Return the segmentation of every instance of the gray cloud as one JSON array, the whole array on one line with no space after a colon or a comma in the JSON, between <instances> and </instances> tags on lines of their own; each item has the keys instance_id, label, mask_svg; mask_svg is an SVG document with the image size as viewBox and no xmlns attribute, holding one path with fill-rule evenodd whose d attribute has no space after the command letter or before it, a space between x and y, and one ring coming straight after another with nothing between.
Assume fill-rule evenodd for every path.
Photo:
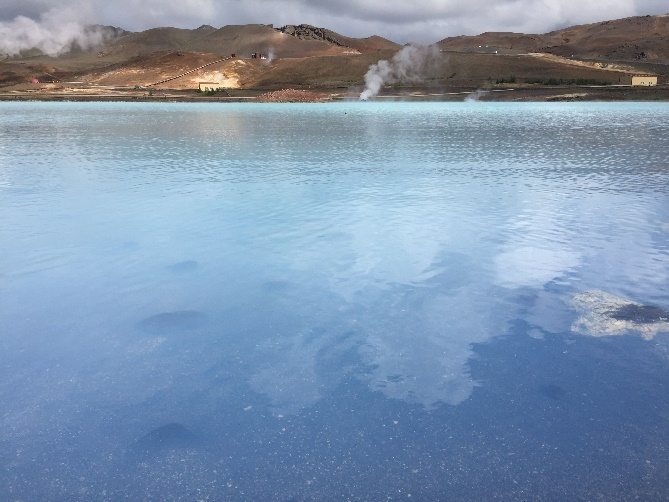
<instances>
[{"instance_id":1,"label":"gray cloud","mask_svg":"<svg viewBox=\"0 0 669 502\"><path fill-rule=\"evenodd\" d=\"M426 0L418 2L396 2L392 4L379 0L369 0L362 2L355 0L288 0L284 1L264 0L184 0L170 4L161 0L118 0L114 2L103 0L83 0L63 2L58 0L4 0L0 16L0 45L6 46L17 41L13 31L20 23L24 37L29 39L42 29L49 16L66 19L62 12L71 14L70 23L89 23L110 24L133 30L139 30L159 26L194 27L204 23L219 26L229 24L261 23L288 24L306 23L328 27L345 35L360 36L379 34L400 42L414 41L424 43L433 42L448 36L494 31L544 32L569 25L637 15L663 13L669 10L665 0L603 0L599 2L583 2L579 0L499 0L493 3L487 0ZM67 30L59 30L51 24L47 28L52 31L57 45L67 39ZM37 25L30 26L25 17L37 21Z\"/></svg>"}]
</instances>

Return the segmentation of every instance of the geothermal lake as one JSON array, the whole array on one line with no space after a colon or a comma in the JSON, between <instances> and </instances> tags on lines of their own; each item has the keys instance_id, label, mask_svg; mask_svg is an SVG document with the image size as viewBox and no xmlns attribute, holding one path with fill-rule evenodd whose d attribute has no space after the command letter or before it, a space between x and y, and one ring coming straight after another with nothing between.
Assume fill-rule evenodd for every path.
<instances>
[{"instance_id":1,"label":"geothermal lake","mask_svg":"<svg viewBox=\"0 0 669 502\"><path fill-rule=\"evenodd\" d=\"M482 103L367 103L289 105L1 103L0 111L0 500L313 500L488 500L661 499L669 493L669 236L669 105L657 103L500 104Z\"/></svg>"}]
</instances>

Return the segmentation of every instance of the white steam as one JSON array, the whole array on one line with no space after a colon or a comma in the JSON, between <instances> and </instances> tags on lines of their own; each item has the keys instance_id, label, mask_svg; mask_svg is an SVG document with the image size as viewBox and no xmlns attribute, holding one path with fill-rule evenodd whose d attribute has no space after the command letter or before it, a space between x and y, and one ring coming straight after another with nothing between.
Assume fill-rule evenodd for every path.
<instances>
[{"instance_id":1,"label":"white steam","mask_svg":"<svg viewBox=\"0 0 669 502\"><path fill-rule=\"evenodd\" d=\"M55 8L43 13L37 21L24 16L18 16L11 21L0 22L0 54L15 56L26 50L37 49L50 56L56 56L68 51L77 46L83 49L88 49L100 44L104 41L108 34L104 28L87 26L81 21L81 14L68 9Z\"/></svg>"},{"instance_id":2,"label":"white steam","mask_svg":"<svg viewBox=\"0 0 669 502\"><path fill-rule=\"evenodd\" d=\"M440 54L437 46L420 46L408 45L395 54L391 60L381 60L370 66L364 78L366 87L360 96L360 100L367 100L377 95L385 84L414 82L419 81L436 62Z\"/></svg>"},{"instance_id":3,"label":"white steam","mask_svg":"<svg viewBox=\"0 0 669 502\"><path fill-rule=\"evenodd\" d=\"M480 89L478 89L473 92L467 95L464 100L466 102L477 102L483 97L489 94L489 91Z\"/></svg>"}]
</instances>

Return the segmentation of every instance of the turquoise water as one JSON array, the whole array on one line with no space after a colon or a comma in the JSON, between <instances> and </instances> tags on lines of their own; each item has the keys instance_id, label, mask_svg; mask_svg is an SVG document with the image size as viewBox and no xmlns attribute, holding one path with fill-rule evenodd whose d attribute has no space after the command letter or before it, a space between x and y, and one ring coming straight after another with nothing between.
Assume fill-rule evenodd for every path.
<instances>
[{"instance_id":1,"label":"turquoise water","mask_svg":"<svg viewBox=\"0 0 669 502\"><path fill-rule=\"evenodd\" d=\"M577 298L612 298L669 310L669 105L658 103L499 104L481 103L356 103L288 105L1 103L0 112L0 488L3 499L40 500L112 499L418 499L659 499L669 493L669 336L664 328L615 331L615 323L582 328L592 312L578 308Z\"/></svg>"}]
</instances>

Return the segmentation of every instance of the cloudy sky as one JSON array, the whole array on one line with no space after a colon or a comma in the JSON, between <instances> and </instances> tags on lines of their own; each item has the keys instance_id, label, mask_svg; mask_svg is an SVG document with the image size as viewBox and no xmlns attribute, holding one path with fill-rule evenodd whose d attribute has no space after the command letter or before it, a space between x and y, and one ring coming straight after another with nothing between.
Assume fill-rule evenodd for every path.
<instances>
[{"instance_id":1,"label":"cloudy sky","mask_svg":"<svg viewBox=\"0 0 669 502\"><path fill-rule=\"evenodd\" d=\"M159 26L196 27L202 24L210 24L218 27L226 24L271 23L277 25L305 23L328 27L343 34L357 36L379 34L400 42L432 42L448 36L494 31L544 32L569 25L637 15L665 13L669 12L669 5L666 0L605 0L593 1L571 0L327 0L181 0L177 2L159 0L2 0L0 10L0 38L20 15L45 24L67 21L86 23L110 24L132 30L138 30ZM25 24L27 20L18 18Z\"/></svg>"}]
</instances>

